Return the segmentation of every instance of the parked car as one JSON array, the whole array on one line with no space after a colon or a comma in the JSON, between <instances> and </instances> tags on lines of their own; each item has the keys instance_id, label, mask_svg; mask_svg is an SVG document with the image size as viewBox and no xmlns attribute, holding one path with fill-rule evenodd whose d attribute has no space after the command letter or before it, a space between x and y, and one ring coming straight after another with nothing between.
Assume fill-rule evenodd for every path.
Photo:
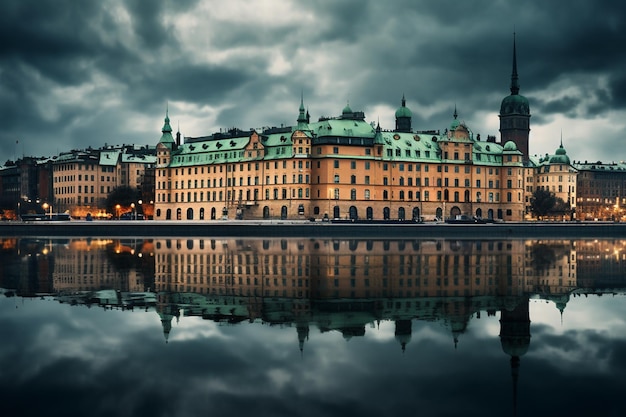
<instances>
[{"instance_id":1,"label":"parked car","mask_svg":"<svg viewBox=\"0 0 626 417\"><path fill-rule=\"evenodd\" d=\"M144 218L143 214L139 213L137 213L127 212L120 215L120 220L144 220Z\"/></svg>"}]
</instances>

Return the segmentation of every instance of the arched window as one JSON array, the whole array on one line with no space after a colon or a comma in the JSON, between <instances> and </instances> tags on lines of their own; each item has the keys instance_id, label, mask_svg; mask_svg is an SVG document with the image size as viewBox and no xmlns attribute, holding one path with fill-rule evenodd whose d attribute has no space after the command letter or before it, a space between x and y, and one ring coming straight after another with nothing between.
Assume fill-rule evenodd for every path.
<instances>
[{"instance_id":1,"label":"arched window","mask_svg":"<svg viewBox=\"0 0 626 417\"><path fill-rule=\"evenodd\" d=\"M420 211L419 207L414 207L412 211L412 217L413 221L421 221L420 212Z\"/></svg>"},{"instance_id":2,"label":"arched window","mask_svg":"<svg viewBox=\"0 0 626 417\"><path fill-rule=\"evenodd\" d=\"M399 194L399 196L400 200L404 200L405 196L405 195L404 191L400 191Z\"/></svg>"},{"instance_id":3,"label":"arched window","mask_svg":"<svg viewBox=\"0 0 626 417\"><path fill-rule=\"evenodd\" d=\"M200 208L199 214L199 218L200 220L204 220L205 213L205 209L204 208Z\"/></svg>"},{"instance_id":4,"label":"arched window","mask_svg":"<svg viewBox=\"0 0 626 417\"><path fill-rule=\"evenodd\" d=\"M404 207L400 207L398 210L398 219L400 220L404 220L406 219L406 215Z\"/></svg>"},{"instance_id":5,"label":"arched window","mask_svg":"<svg viewBox=\"0 0 626 417\"><path fill-rule=\"evenodd\" d=\"M194 216L192 208L188 208L186 212L186 216L187 220L193 220L193 216Z\"/></svg>"}]
</instances>

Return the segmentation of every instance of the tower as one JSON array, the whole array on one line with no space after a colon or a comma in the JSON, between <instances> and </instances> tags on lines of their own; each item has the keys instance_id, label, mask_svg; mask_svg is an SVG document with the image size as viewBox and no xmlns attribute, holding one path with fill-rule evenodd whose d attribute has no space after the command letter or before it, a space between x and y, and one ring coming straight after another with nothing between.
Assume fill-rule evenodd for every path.
<instances>
[{"instance_id":1,"label":"tower","mask_svg":"<svg viewBox=\"0 0 626 417\"><path fill-rule=\"evenodd\" d=\"M406 106L406 101L404 95L403 95L401 103L401 107L397 109L395 113L396 125L396 131L401 132L411 132L412 126L411 128L411 124L412 112Z\"/></svg>"},{"instance_id":2,"label":"tower","mask_svg":"<svg viewBox=\"0 0 626 417\"><path fill-rule=\"evenodd\" d=\"M529 143L530 121L529 103L527 98L519 94L519 86L516 57L516 50L515 33L514 35L512 72L510 90L511 94L502 100L500 112L499 116L500 120L500 125L501 143L503 144L512 140L523 155L523 161L527 163L529 156Z\"/></svg>"}]
</instances>

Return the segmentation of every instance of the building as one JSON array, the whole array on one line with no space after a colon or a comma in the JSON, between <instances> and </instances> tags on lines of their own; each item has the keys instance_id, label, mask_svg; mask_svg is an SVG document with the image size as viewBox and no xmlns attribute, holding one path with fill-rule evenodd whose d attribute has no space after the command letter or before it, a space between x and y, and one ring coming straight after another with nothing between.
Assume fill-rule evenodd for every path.
<instances>
[{"instance_id":1,"label":"building","mask_svg":"<svg viewBox=\"0 0 626 417\"><path fill-rule=\"evenodd\" d=\"M599 161L594 162L578 161L573 164L579 173L577 179L577 215L580 220L609 220L622 221L626 220L624 209L626 205L626 164L622 162L603 163Z\"/></svg>"},{"instance_id":2,"label":"building","mask_svg":"<svg viewBox=\"0 0 626 417\"><path fill-rule=\"evenodd\" d=\"M146 170L150 170L156 162L155 149L150 147L137 147L130 145L115 147L106 145L100 149L75 150L62 153L53 160L53 188L54 200L51 204L56 212L69 212L73 218L85 217L90 212L92 216L101 217L106 217L110 216L105 206L106 198L116 187L125 186L142 190Z\"/></svg>"},{"instance_id":3,"label":"building","mask_svg":"<svg viewBox=\"0 0 626 417\"><path fill-rule=\"evenodd\" d=\"M558 198L562 200L569 209L569 214L566 215L572 218L576 217L577 197L576 199L578 169L573 166L562 142L553 155L547 154L541 157L535 156L530 157L527 163L525 192L526 214L526 219L533 219L533 214L531 208L531 200L535 191L539 189L548 191Z\"/></svg>"},{"instance_id":4,"label":"building","mask_svg":"<svg viewBox=\"0 0 626 417\"><path fill-rule=\"evenodd\" d=\"M296 125L245 131L234 129L204 137L181 139L180 133L173 137L168 113L157 148L155 219L174 220L202 220L228 218L266 219L271 218L293 219L320 218L410 220L454 218L461 215L492 219L523 220L526 212L525 178L530 176L534 185L534 171L528 171L529 104L526 98L520 95L514 42L511 94L503 99L500 111L501 141L490 135L485 142L459 119L455 108L452 123L443 131L419 131L412 129L412 115L404 96L396 113L395 130L388 131L366 121L363 111L353 111L348 104L337 117L323 117L312 123L301 99Z\"/></svg>"}]
</instances>

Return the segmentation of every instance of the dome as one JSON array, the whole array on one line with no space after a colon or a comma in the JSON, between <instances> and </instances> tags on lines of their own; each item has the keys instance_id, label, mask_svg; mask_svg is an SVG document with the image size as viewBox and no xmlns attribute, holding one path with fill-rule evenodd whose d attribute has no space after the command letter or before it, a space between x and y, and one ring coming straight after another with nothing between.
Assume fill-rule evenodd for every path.
<instances>
[{"instance_id":1,"label":"dome","mask_svg":"<svg viewBox=\"0 0 626 417\"><path fill-rule=\"evenodd\" d=\"M456 129L460 124L459 120L455 118L450 125L450 130L456 130Z\"/></svg>"},{"instance_id":2,"label":"dome","mask_svg":"<svg viewBox=\"0 0 626 417\"><path fill-rule=\"evenodd\" d=\"M562 145L556 150L555 155L551 156L549 160L550 163L559 164L565 164L569 165L570 164L570 160L566 153L566 151L563 147Z\"/></svg>"},{"instance_id":3,"label":"dome","mask_svg":"<svg viewBox=\"0 0 626 417\"><path fill-rule=\"evenodd\" d=\"M517 151L518 149L514 141L507 141L504 146L503 150L506 151Z\"/></svg>"},{"instance_id":4,"label":"dome","mask_svg":"<svg viewBox=\"0 0 626 417\"><path fill-rule=\"evenodd\" d=\"M521 95L517 94L511 94L503 99L501 104L500 115L518 114L523 115L529 115L529 103L527 98Z\"/></svg>"},{"instance_id":5,"label":"dome","mask_svg":"<svg viewBox=\"0 0 626 417\"><path fill-rule=\"evenodd\" d=\"M343 115L350 114L352 114L353 113L351 108L350 107L348 103L343 109L342 112Z\"/></svg>"},{"instance_id":6,"label":"dome","mask_svg":"<svg viewBox=\"0 0 626 417\"><path fill-rule=\"evenodd\" d=\"M399 107L395 113L395 117L397 118L406 117L410 118L412 117L412 113L408 107L402 106L403 107Z\"/></svg>"}]
</instances>

